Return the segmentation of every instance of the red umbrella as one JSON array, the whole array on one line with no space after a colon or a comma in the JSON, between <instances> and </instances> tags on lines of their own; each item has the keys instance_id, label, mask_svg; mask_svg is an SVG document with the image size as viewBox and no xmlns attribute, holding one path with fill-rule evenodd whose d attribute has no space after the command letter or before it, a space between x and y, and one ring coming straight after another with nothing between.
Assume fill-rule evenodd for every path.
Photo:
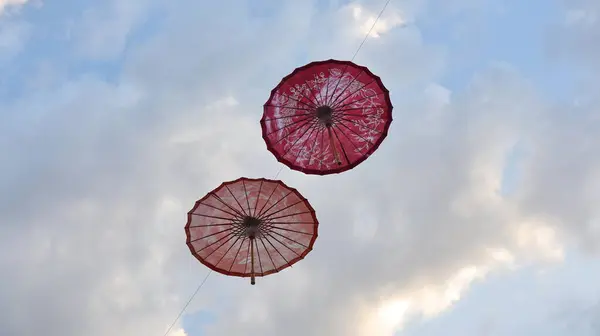
<instances>
[{"instance_id":1,"label":"red umbrella","mask_svg":"<svg viewBox=\"0 0 600 336\"><path fill-rule=\"evenodd\" d=\"M276 180L240 178L230 182L225 182L198 201L188 215L188 220L185 228L188 246L193 255L203 264L215 271L229 276L251 277L251 284L255 284L255 277L267 275L278 272L302 259L311 251L317 237L318 221L314 210L306 199L296 190Z\"/></svg>"},{"instance_id":2,"label":"red umbrella","mask_svg":"<svg viewBox=\"0 0 600 336\"><path fill-rule=\"evenodd\" d=\"M348 61L327 60L314 62L294 70L290 75L286 76L272 92L264 107L264 113L261 121L262 133L268 149L276 156L277 160L291 168L309 174L323 175L343 172L353 168L369 157L379 146L386 136L392 120L392 106L389 93L379 77L370 72L367 68Z\"/></svg>"}]
</instances>

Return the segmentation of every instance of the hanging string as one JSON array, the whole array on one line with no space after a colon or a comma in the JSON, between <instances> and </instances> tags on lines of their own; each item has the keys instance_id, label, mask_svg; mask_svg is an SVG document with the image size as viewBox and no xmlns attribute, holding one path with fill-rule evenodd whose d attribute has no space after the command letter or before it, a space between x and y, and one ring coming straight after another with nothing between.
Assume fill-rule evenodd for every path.
<instances>
[{"instance_id":1,"label":"hanging string","mask_svg":"<svg viewBox=\"0 0 600 336\"><path fill-rule=\"evenodd\" d=\"M351 63L355 59L359 52L362 48L368 38L371 34L376 25L387 8L391 1L392 0L387 0L383 7L376 18L369 30L355 52L352 58L351 59ZM279 176L282 171L284 167L283 164L279 169L274 178L275 180Z\"/></svg>"},{"instance_id":2,"label":"hanging string","mask_svg":"<svg viewBox=\"0 0 600 336\"><path fill-rule=\"evenodd\" d=\"M196 289L182 309L176 318L170 326L164 335L164 336L168 336L169 333L181 317L187 308L193 300L208 278L212 272L210 269L206 276ZM379 13L374 22L367 33L355 52L350 61L354 61L354 60L370 35L391 1L392 0L387 0L382 9ZM284 167L283 164L279 169L274 178L275 180L279 176L282 171Z\"/></svg>"},{"instance_id":3,"label":"hanging string","mask_svg":"<svg viewBox=\"0 0 600 336\"><path fill-rule=\"evenodd\" d=\"M354 54L351 60L353 62L355 58L370 35L384 12L391 1L392 0L387 0L387 1L380 12L379 13L374 22L365 36L363 40Z\"/></svg>"},{"instance_id":4,"label":"hanging string","mask_svg":"<svg viewBox=\"0 0 600 336\"><path fill-rule=\"evenodd\" d=\"M212 272L211 268L203 280L196 289L182 309L176 318L172 323L163 336L167 336L174 326L178 321L181 317L196 295L205 283Z\"/></svg>"}]
</instances>

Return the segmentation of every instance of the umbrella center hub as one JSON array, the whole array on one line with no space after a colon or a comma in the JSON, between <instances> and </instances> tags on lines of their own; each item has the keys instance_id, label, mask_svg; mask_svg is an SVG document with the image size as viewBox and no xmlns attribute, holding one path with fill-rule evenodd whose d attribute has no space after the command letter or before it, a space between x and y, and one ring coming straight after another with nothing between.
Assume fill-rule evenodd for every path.
<instances>
[{"instance_id":1,"label":"umbrella center hub","mask_svg":"<svg viewBox=\"0 0 600 336\"><path fill-rule=\"evenodd\" d=\"M245 216L242 222L242 226L244 230L245 235L248 237L253 238L257 236L260 230L260 228L263 222L259 219L255 217L249 216Z\"/></svg>"},{"instance_id":2,"label":"umbrella center hub","mask_svg":"<svg viewBox=\"0 0 600 336\"><path fill-rule=\"evenodd\" d=\"M318 107L315 112L317 118L323 123L328 126L331 126L332 122L333 113L333 109L328 106L324 105L319 107Z\"/></svg>"}]
</instances>

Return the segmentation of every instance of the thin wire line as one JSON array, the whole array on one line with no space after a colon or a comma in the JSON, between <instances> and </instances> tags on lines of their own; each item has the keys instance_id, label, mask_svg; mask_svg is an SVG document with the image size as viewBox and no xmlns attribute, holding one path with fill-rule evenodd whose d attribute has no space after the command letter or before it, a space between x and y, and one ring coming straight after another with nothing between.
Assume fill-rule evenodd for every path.
<instances>
[{"instance_id":1,"label":"thin wire line","mask_svg":"<svg viewBox=\"0 0 600 336\"><path fill-rule=\"evenodd\" d=\"M276 174L274 178L274 179L278 179L277 178L282 171L284 167L282 166L284 165L282 165Z\"/></svg>"},{"instance_id":2,"label":"thin wire line","mask_svg":"<svg viewBox=\"0 0 600 336\"><path fill-rule=\"evenodd\" d=\"M196 295L205 283L212 272L211 268L208 273L203 280L196 289L195 291L185 305L176 318L170 326L164 335L165 336L167 336L171 330L183 314Z\"/></svg>"},{"instance_id":3,"label":"thin wire line","mask_svg":"<svg viewBox=\"0 0 600 336\"><path fill-rule=\"evenodd\" d=\"M387 1L377 17L363 40L354 54L354 55L351 60L352 61L353 61L370 35L372 31L384 12L391 1L392 0L387 0Z\"/></svg>"}]
</instances>

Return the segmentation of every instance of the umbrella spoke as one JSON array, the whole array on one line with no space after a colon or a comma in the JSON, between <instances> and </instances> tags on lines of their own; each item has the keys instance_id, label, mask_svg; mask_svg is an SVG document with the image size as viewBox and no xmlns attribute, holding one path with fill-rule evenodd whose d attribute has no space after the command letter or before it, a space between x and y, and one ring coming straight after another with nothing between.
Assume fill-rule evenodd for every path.
<instances>
[{"instance_id":1,"label":"umbrella spoke","mask_svg":"<svg viewBox=\"0 0 600 336\"><path fill-rule=\"evenodd\" d=\"M338 100L343 96L344 96L344 93L347 93L347 97L351 97L354 93L359 91L364 87L365 87L364 83L360 82L364 86L352 93L348 93L348 91L347 91L354 82L356 82L359 77L364 73L364 69L360 69L362 70L355 76L353 76L352 80L348 83L344 89L340 91L337 97L331 102L328 105L332 107L336 106L338 104Z\"/></svg>"},{"instance_id":2,"label":"umbrella spoke","mask_svg":"<svg viewBox=\"0 0 600 336\"><path fill-rule=\"evenodd\" d=\"M347 107L357 103L361 102L377 97L381 95L386 95L386 93L384 92L378 92L378 93L364 97L355 100L351 100L351 101L341 105L335 106L335 110L338 111L344 111L349 110L345 108Z\"/></svg>"},{"instance_id":3,"label":"umbrella spoke","mask_svg":"<svg viewBox=\"0 0 600 336\"><path fill-rule=\"evenodd\" d=\"M223 209L213 206L212 205L200 202L200 204L214 209L217 210L221 211L230 215L234 217L232 218L237 218L238 216L238 214L236 214L226 211Z\"/></svg>"},{"instance_id":4,"label":"umbrella spoke","mask_svg":"<svg viewBox=\"0 0 600 336\"><path fill-rule=\"evenodd\" d=\"M221 231L214 233L201 237L198 238L191 241L189 242L194 242L199 240L209 238L214 236L225 232L234 230L236 228L231 227Z\"/></svg>"},{"instance_id":5,"label":"umbrella spoke","mask_svg":"<svg viewBox=\"0 0 600 336\"><path fill-rule=\"evenodd\" d=\"M245 216L249 214L246 214L244 208L227 185L225 185L225 188L228 190L232 197L236 202L240 208L242 213Z\"/></svg>"},{"instance_id":6,"label":"umbrella spoke","mask_svg":"<svg viewBox=\"0 0 600 336\"><path fill-rule=\"evenodd\" d=\"M290 214L282 216L274 217L268 219L277 219L289 217L297 215L306 214L312 213L312 211L302 211L304 212L293 213L295 214Z\"/></svg>"},{"instance_id":7,"label":"umbrella spoke","mask_svg":"<svg viewBox=\"0 0 600 336\"><path fill-rule=\"evenodd\" d=\"M301 234L312 236L313 234L314 233L309 233L301 231L294 230L272 225L274 226L270 226L269 229L276 229ZM271 231L274 233L276 232Z\"/></svg>"},{"instance_id":8,"label":"umbrella spoke","mask_svg":"<svg viewBox=\"0 0 600 336\"><path fill-rule=\"evenodd\" d=\"M255 204L254 208L254 212L250 215L253 217L257 216L256 215L256 211L258 206L258 201L259 203L261 193L264 180L261 179L260 182L259 189L257 195Z\"/></svg>"},{"instance_id":9,"label":"umbrella spoke","mask_svg":"<svg viewBox=\"0 0 600 336\"><path fill-rule=\"evenodd\" d=\"M236 238L236 239L233 244L229 247L227 251L229 251L234 244L242 237L238 235L228 235L223 237L228 237L228 239L222 244L217 247L204 258L208 258L215 252L225 245L234 238ZM224 258L225 254L221 257Z\"/></svg>"},{"instance_id":10,"label":"umbrella spoke","mask_svg":"<svg viewBox=\"0 0 600 336\"><path fill-rule=\"evenodd\" d=\"M301 255L297 253L294 249L290 248L287 244L285 244L275 237L276 236L271 235L271 233L267 233L267 237L268 236L279 243L279 244L283 246L299 257L301 256ZM286 260L286 261L289 265L289 261ZM285 258L284 259L285 261Z\"/></svg>"},{"instance_id":11,"label":"umbrella spoke","mask_svg":"<svg viewBox=\"0 0 600 336\"><path fill-rule=\"evenodd\" d=\"M297 128L291 133L294 133L300 128L307 124L312 120L314 119L312 115L312 114L301 119L293 121L290 123L279 129L277 129L266 134L265 135L265 136L269 136L276 133L288 128L288 127L293 126L300 123L304 123L303 125L298 128Z\"/></svg>"},{"instance_id":12,"label":"umbrella spoke","mask_svg":"<svg viewBox=\"0 0 600 336\"><path fill-rule=\"evenodd\" d=\"M285 136L283 136L272 145L276 145L278 144L282 141L286 139L295 135L298 131L302 130L306 127L302 136L298 137L297 139L292 146L294 146L311 128L315 126L318 121L313 118L310 119L310 120L297 128L294 131L290 133Z\"/></svg>"},{"instance_id":13,"label":"umbrella spoke","mask_svg":"<svg viewBox=\"0 0 600 336\"><path fill-rule=\"evenodd\" d=\"M268 249L263 240L264 239L260 239L265 251L269 257L270 261L271 260L273 267L276 272L280 271L279 270L274 261L274 260L271 255L268 251Z\"/></svg>"},{"instance_id":14,"label":"umbrella spoke","mask_svg":"<svg viewBox=\"0 0 600 336\"><path fill-rule=\"evenodd\" d=\"M275 231L270 231L269 234L275 234L288 240L293 242L294 243L302 246L307 249L308 249L308 246L295 240L291 238L281 234ZM281 244L287 246L287 244L283 244L283 243ZM290 250L294 251L295 252L294 250L290 248Z\"/></svg>"},{"instance_id":15,"label":"umbrella spoke","mask_svg":"<svg viewBox=\"0 0 600 336\"><path fill-rule=\"evenodd\" d=\"M227 218L216 216L207 215L199 213L190 213L191 215L196 216L204 217L208 218L219 219L223 220L230 221L233 219L231 218Z\"/></svg>"},{"instance_id":16,"label":"umbrella spoke","mask_svg":"<svg viewBox=\"0 0 600 336\"><path fill-rule=\"evenodd\" d=\"M249 200L249 195L244 181L242 179L242 183L244 188L244 192L248 209L248 213L247 213L250 217L251 213L251 212Z\"/></svg>"},{"instance_id":17,"label":"umbrella spoke","mask_svg":"<svg viewBox=\"0 0 600 336\"><path fill-rule=\"evenodd\" d=\"M242 245L243 247L245 240L248 238L244 236L241 241L240 246L235 256L232 260L231 266L230 267L228 271L229 272L231 272L232 269L235 264L236 261L240 251L241 251Z\"/></svg>"},{"instance_id":18,"label":"umbrella spoke","mask_svg":"<svg viewBox=\"0 0 600 336\"><path fill-rule=\"evenodd\" d=\"M242 237L243 236L237 236L236 240L233 243L225 252L218 261L219 262L215 263L215 267L219 267L218 266L225 257L229 252L237 243ZM233 235L232 237L234 237Z\"/></svg>"},{"instance_id":19,"label":"umbrella spoke","mask_svg":"<svg viewBox=\"0 0 600 336\"><path fill-rule=\"evenodd\" d=\"M190 228L196 228L211 227L224 226L229 225L233 225L238 223L232 222L227 222L229 223L216 224L212 224L194 225L190 226Z\"/></svg>"},{"instance_id":20,"label":"umbrella spoke","mask_svg":"<svg viewBox=\"0 0 600 336\"><path fill-rule=\"evenodd\" d=\"M285 257L274 245L267 236L269 235L263 237L273 248L281 257L286 263L288 265L290 265L289 261L285 258Z\"/></svg>"},{"instance_id":21,"label":"umbrella spoke","mask_svg":"<svg viewBox=\"0 0 600 336\"><path fill-rule=\"evenodd\" d=\"M343 143L340 139L337 133L335 128L331 127L333 134L338 141L340 145L340 148L345 158L347 163L350 164L351 162L349 158Z\"/></svg>"},{"instance_id":22,"label":"umbrella spoke","mask_svg":"<svg viewBox=\"0 0 600 336\"><path fill-rule=\"evenodd\" d=\"M265 216L264 214L267 213L274 207L286 198L291 194L294 192L290 190L286 193L286 194L274 203L267 209L264 212L264 213L261 212L257 218L260 220L262 220L266 217Z\"/></svg>"},{"instance_id":23,"label":"umbrella spoke","mask_svg":"<svg viewBox=\"0 0 600 336\"><path fill-rule=\"evenodd\" d=\"M286 93L281 93L281 95L287 98L295 101L308 107L312 109L316 109L317 107L313 105L307 103L301 100L301 99L299 100L295 98L294 98ZM309 101L310 103L310 100Z\"/></svg>"},{"instance_id":24,"label":"umbrella spoke","mask_svg":"<svg viewBox=\"0 0 600 336\"><path fill-rule=\"evenodd\" d=\"M223 240L228 237L234 237L235 235L231 234L233 235L225 235L217 240L207 245L196 251L198 253L206 249L207 248L212 246L217 243L222 241ZM194 240L189 242L194 242L200 240L198 239L196 239ZM200 238L200 239L204 239L205 238Z\"/></svg>"},{"instance_id":25,"label":"umbrella spoke","mask_svg":"<svg viewBox=\"0 0 600 336\"><path fill-rule=\"evenodd\" d=\"M224 205L237 214L238 214L239 218L243 218L244 216L244 214L235 209L218 196L215 192L211 192L210 195L211 195L221 202Z\"/></svg>"},{"instance_id":26,"label":"umbrella spoke","mask_svg":"<svg viewBox=\"0 0 600 336\"><path fill-rule=\"evenodd\" d=\"M264 275L264 272L262 263L259 250L260 250L258 244L257 239L254 239L253 241L256 247L255 248L257 254L258 262L261 272L261 276Z\"/></svg>"},{"instance_id":27,"label":"umbrella spoke","mask_svg":"<svg viewBox=\"0 0 600 336\"><path fill-rule=\"evenodd\" d=\"M267 219L271 216L275 214L279 213L290 208L291 207L301 203L305 202L305 200L301 199L300 200L294 203L276 211L268 214L268 215L266 214L258 218L262 220ZM286 194L286 198L287 196L293 192L289 192L291 193Z\"/></svg>"}]
</instances>

